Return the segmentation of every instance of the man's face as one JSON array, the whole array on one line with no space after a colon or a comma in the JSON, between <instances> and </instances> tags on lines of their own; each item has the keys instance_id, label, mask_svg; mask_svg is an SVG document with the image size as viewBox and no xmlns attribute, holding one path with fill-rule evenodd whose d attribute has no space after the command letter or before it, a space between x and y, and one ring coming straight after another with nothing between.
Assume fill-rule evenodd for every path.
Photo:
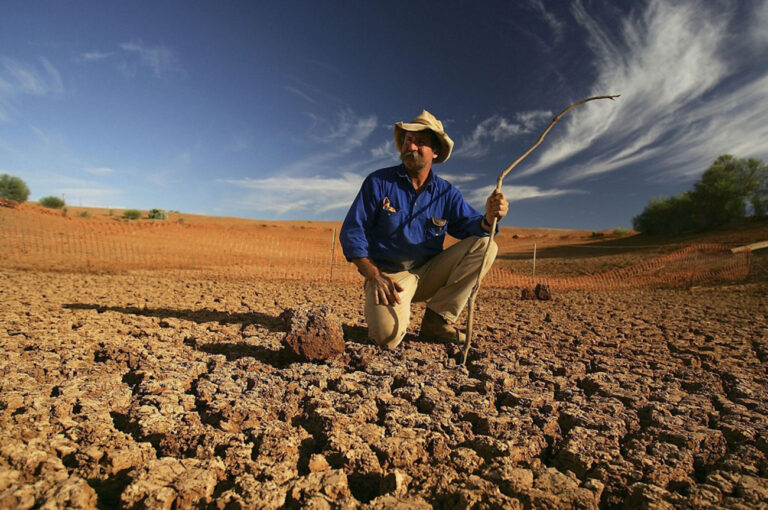
<instances>
[{"instance_id":1,"label":"man's face","mask_svg":"<svg viewBox=\"0 0 768 510\"><path fill-rule=\"evenodd\" d=\"M428 166L438 155L432 147L433 138L431 132L425 130L416 132L405 131L400 158L407 169L412 170L419 170Z\"/></svg>"}]
</instances>

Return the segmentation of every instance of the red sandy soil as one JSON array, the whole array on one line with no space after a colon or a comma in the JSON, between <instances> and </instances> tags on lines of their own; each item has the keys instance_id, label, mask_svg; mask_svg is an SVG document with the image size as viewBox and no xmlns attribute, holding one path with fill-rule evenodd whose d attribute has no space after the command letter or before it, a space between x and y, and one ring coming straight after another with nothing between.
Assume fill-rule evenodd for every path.
<instances>
[{"instance_id":1,"label":"red sandy soil","mask_svg":"<svg viewBox=\"0 0 768 510\"><path fill-rule=\"evenodd\" d=\"M555 293L552 301L520 301L518 289L481 289L476 317L477 339L466 368L459 367L460 347L416 340L423 304L415 306L409 336L395 351L382 351L366 341L360 284L262 280L168 274L163 269L95 274L49 271L42 257L27 269L0 265L0 445L0 508L759 508L768 505L768 283L758 274L743 282L687 288ZM595 272L612 265L634 263L687 242L715 241L736 244L765 240L766 225L686 239L593 239L591 233L542 229L503 229L501 263L520 264L533 238L550 267ZM342 321L347 350L328 362L300 363L286 358L281 314L287 307L328 304ZM183 217L203 246L206 231L273 229L285 236L325 236L334 225ZM72 207L66 219L25 205L19 209L0 208L0 232L11 232L14 222L29 221L55 232L79 232L77 222L116 223L106 215L80 218ZM584 255L575 245L618 246L613 255Z\"/></svg>"}]
</instances>

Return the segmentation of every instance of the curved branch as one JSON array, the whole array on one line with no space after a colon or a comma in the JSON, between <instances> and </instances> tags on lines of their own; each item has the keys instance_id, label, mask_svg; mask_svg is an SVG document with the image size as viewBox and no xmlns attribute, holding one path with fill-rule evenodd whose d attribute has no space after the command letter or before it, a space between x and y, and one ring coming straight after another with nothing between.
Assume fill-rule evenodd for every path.
<instances>
[{"instance_id":1,"label":"curved branch","mask_svg":"<svg viewBox=\"0 0 768 510\"><path fill-rule=\"evenodd\" d=\"M597 96L589 97L570 105L555 116L533 145L519 157L499 175L497 182L496 191L500 193L503 180L508 174L513 169L534 150L540 145L549 132L562 117L575 108L585 103L596 100L605 99L613 100L621 95L603 95ZM485 264L490 246L494 239L498 220L495 217L490 232L490 240L486 247L484 254L483 261L478 272L476 282L471 292L468 302L468 314L466 339L463 351L463 356L462 365L466 364L467 357L471 344L474 322L474 306L476 295L480 285L482 270Z\"/></svg>"}]
</instances>

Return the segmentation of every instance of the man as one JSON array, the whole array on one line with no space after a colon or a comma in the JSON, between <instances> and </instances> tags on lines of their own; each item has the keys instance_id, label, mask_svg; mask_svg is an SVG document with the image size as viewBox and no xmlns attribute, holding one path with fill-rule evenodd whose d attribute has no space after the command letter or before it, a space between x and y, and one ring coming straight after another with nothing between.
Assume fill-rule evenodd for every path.
<instances>
[{"instance_id":1,"label":"man","mask_svg":"<svg viewBox=\"0 0 768 510\"><path fill-rule=\"evenodd\" d=\"M446 161L450 156L454 143L445 132L442 123L425 110L410 123L397 122L394 127L395 146L400 154L401 165L378 170L366 178L345 219L340 234L340 241L346 258L355 264L365 279L365 314L370 338L383 348L394 348L402 341L409 323L411 302L428 301L419 336L426 339L463 341L464 337L453 325L466 304L482 264L493 219L502 219L507 214L508 204L503 194L494 193L488 198L484 215L472 208L463 198L458 189L435 174L431 165ZM490 246L488 259L482 270L485 276L496 256L498 246L494 243ZM446 233L463 240L443 252L443 243Z\"/></svg>"}]
</instances>

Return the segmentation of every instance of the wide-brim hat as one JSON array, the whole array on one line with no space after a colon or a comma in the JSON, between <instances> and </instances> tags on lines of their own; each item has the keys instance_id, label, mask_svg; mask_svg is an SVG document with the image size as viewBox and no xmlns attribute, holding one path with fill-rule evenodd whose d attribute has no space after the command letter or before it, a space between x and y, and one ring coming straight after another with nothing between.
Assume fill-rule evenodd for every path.
<instances>
[{"instance_id":1,"label":"wide-brim hat","mask_svg":"<svg viewBox=\"0 0 768 510\"><path fill-rule=\"evenodd\" d=\"M450 156L454 143L452 139L445 133L442 122L435 118L430 112L423 110L421 114L414 119L411 123L397 122L394 126L394 138L397 151L400 153L406 131L414 132L428 130L432 131L436 136L441 146L438 152L438 157L433 161L436 163L441 163L447 160Z\"/></svg>"}]
</instances>

